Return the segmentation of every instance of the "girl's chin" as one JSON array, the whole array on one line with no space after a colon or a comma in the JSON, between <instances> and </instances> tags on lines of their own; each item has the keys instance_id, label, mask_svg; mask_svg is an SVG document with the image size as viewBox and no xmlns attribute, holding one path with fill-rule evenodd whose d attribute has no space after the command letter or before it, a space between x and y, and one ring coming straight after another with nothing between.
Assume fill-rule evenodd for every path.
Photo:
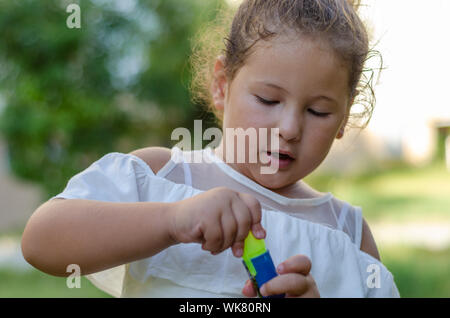
<instances>
[{"instance_id":1,"label":"girl's chin","mask_svg":"<svg viewBox=\"0 0 450 318\"><path fill-rule=\"evenodd\" d=\"M263 174L259 173L257 181L258 183L267 188L275 190L278 189L283 188L291 184L292 184L292 179L291 181L292 174L287 174L287 173L280 170L273 174Z\"/></svg>"},{"instance_id":2,"label":"girl's chin","mask_svg":"<svg viewBox=\"0 0 450 318\"><path fill-rule=\"evenodd\" d=\"M248 164L244 166L246 167L241 166L239 170L243 174L254 181L266 188L275 190L284 188L297 182L297 180L293 179L293 175L292 171L279 169L274 172L264 173L261 172L263 167L267 167L267 165L255 164ZM243 173L244 170L248 173Z\"/></svg>"}]
</instances>

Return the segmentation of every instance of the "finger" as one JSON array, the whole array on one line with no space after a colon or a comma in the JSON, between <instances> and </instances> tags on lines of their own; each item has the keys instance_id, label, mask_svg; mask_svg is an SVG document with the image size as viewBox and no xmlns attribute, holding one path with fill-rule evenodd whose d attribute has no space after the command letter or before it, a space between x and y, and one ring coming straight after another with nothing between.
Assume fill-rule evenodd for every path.
<instances>
[{"instance_id":1,"label":"finger","mask_svg":"<svg viewBox=\"0 0 450 318\"><path fill-rule=\"evenodd\" d=\"M305 276L300 274L289 273L289 274L280 275L272 279L266 283L261 286L260 291L261 295L265 296L283 294L288 294L292 295L299 296L305 293L308 289L308 282Z\"/></svg>"},{"instance_id":2,"label":"finger","mask_svg":"<svg viewBox=\"0 0 450 318\"><path fill-rule=\"evenodd\" d=\"M230 211L224 211L222 214L221 220L223 232L223 244L221 248L221 252L222 251L232 246L235 240L237 233L238 229L238 225L230 208Z\"/></svg>"},{"instance_id":3,"label":"finger","mask_svg":"<svg viewBox=\"0 0 450 318\"><path fill-rule=\"evenodd\" d=\"M321 298L320 293L315 282L313 278L309 273L306 277L307 284L308 288L307 289L303 294L299 295L300 296L294 295L286 294L286 298L294 297L307 298Z\"/></svg>"},{"instance_id":4,"label":"finger","mask_svg":"<svg viewBox=\"0 0 450 318\"><path fill-rule=\"evenodd\" d=\"M241 241L239 242L235 242L232 246L232 251L234 256L239 258L243 256L244 244L245 243Z\"/></svg>"},{"instance_id":5,"label":"finger","mask_svg":"<svg viewBox=\"0 0 450 318\"><path fill-rule=\"evenodd\" d=\"M244 202L248 208L250 212L252 220L251 223L251 230L253 234L256 238L261 239L265 238L266 232L264 228L262 227L261 222L262 217L261 206L258 200L251 195L246 193L238 193L241 198Z\"/></svg>"},{"instance_id":6,"label":"finger","mask_svg":"<svg viewBox=\"0 0 450 318\"><path fill-rule=\"evenodd\" d=\"M221 224L221 220L216 218L211 218L205 223L204 234L204 242L202 245L202 249L207 250L215 254L219 252L223 244L223 232Z\"/></svg>"},{"instance_id":7,"label":"finger","mask_svg":"<svg viewBox=\"0 0 450 318\"><path fill-rule=\"evenodd\" d=\"M293 256L289 258L285 261L278 265L277 270L279 274L293 273L297 273L305 275L309 275L312 265L310 259L305 255L298 254Z\"/></svg>"},{"instance_id":8,"label":"finger","mask_svg":"<svg viewBox=\"0 0 450 318\"><path fill-rule=\"evenodd\" d=\"M242 294L247 297L256 297L257 295L256 291L251 281L249 280L247 280L245 284L243 289L242 290Z\"/></svg>"},{"instance_id":9,"label":"finger","mask_svg":"<svg viewBox=\"0 0 450 318\"><path fill-rule=\"evenodd\" d=\"M237 198L237 199L232 201L233 214L237 224L237 231L235 241L243 244L251 228L252 222L252 217L248 207L241 199Z\"/></svg>"}]
</instances>

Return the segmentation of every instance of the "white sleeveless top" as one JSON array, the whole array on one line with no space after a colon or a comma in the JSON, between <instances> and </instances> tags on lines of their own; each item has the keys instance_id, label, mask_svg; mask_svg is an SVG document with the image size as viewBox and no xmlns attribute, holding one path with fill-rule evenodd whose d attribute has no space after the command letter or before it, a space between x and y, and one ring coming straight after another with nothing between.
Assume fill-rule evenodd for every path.
<instances>
[{"instance_id":1,"label":"white sleeveless top","mask_svg":"<svg viewBox=\"0 0 450 318\"><path fill-rule=\"evenodd\" d=\"M265 242L276 266L293 255L303 254L309 257L312 264L311 273L322 297L400 297L392 275L382 263L368 254L360 250L362 226L361 209L336 198L330 193L315 198L288 198L267 189L235 170L224 162L209 148L193 151L185 151L173 146L171 158L156 175L147 164L137 156L115 152L107 154L70 179L63 192L51 198L84 199L114 202L175 202L191 197L215 187L225 186L234 190L251 194L262 204L262 224L267 233ZM202 249L199 243L174 245L151 257L85 276L98 288L116 297L243 297L241 291L248 277L241 260L233 256L230 249L214 256Z\"/></svg>"}]
</instances>

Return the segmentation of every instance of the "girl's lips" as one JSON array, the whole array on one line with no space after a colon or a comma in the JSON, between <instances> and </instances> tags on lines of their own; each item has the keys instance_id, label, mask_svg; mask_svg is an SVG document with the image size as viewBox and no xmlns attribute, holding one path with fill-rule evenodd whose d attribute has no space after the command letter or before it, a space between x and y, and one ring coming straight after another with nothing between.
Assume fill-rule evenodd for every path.
<instances>
[{"instance_id":1,"label":"girl's lips","mask_svg":"<svg viewBox=\"0 0 450 318\"><path fill-rule=\"evenodd\" d=\"M270 157L272 154L272 153L277 154L273 157L277 158L286 159L290 159L294 160L295 158L291 155L289 154L291 153L283 152L275 152L267 151L267 153Z\"/></svg>"},{"instance_id":2,"label":"girl's lips","mask_svg":"<svg viewBox=\"0 0 450 318\"><path fill-rule=\"evenodd\" d=\"M272 153L268 151L267 153L269 157L269 165L271 166L273 161L274 165L279 165L277 166L281 169L284 169L288 167L295 159L291 158L292 157L286 158L279 158L270 154Z\"/></svg>"},{"instance_id":3,"label":"girl's lips","mask_svg":"<svg viewBox=\"0 0 450 318\"><path fill-rule=\"evenodd\" d=\"M283 150L280 149L278 152L274 152L274 153L281 154L287 156L288 156L292 159L295 159L295 157L291 152ZM270 156L271 151L267 151L267 152Z\"/></svg>"}]
</instances>

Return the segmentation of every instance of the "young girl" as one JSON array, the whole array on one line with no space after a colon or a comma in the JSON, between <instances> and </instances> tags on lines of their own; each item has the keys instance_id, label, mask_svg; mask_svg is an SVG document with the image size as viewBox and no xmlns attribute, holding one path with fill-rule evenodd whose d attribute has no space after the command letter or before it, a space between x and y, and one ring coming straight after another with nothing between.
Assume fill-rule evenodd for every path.
<instances>
[{"instance_id":1,"label":"young girl","mask_svg":"<svg viewBox=\"0 0 450 318\"><path fill-rule=\"evenodd\" d=\"M31 217L23 233L22 250L27 261L37 268L52 275L67 276L66 267L76 263L82 271L96 286L116 297L223 297L256 296L241 259L245 239L250 231L258 238L264 238L279 275L262 286L260 291L263 296L283 294L289 297L399 297L398 291L391 274L381 262L373 237L360 209L336 198L330 193L319 193L301 180L315 170L325 158L334 140L342 138L356 97L364 94L362 79L363 65L369 53L367 33L351 2L344 0L244 0L235 14L223 54L216 57L209 82L204 80L208 100L224 131L228 128L257 129L278 129L279 150L270 148L271 140L256 150L260 156L266 155L279 167L275 173L261 174L262 162L229 162L226 155L239 149L223 136L218 147L191 151L153 147L136 150L129 154L109 153L70 179L64 191L39 207ZM200 154L205 161L192 163L191 154ZM245 145L246 157L252 149ZM198 69L197 74L209 74Z\"/></svg>"}]
</instances>

